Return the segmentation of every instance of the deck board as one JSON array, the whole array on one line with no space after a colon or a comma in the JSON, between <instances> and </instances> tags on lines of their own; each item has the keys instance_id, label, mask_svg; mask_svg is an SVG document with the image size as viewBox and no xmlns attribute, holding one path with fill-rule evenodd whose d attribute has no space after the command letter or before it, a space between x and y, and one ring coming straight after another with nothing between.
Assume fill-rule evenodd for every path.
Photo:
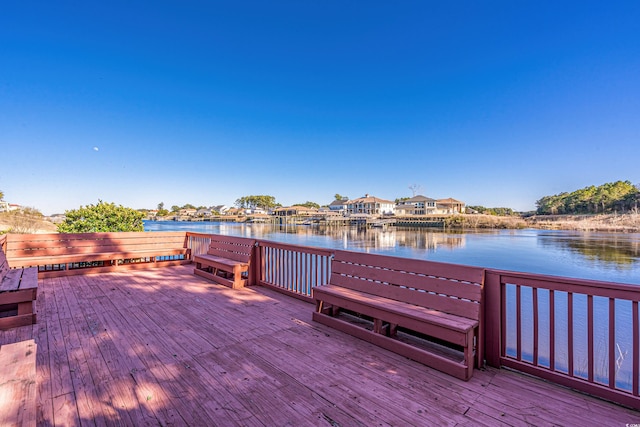
<instances>
[{"instance_id":1,"label":"deck board","mask_svg":"<svg viewBox=\"0 0 640 427\"><path fill-rule=\"evenodd\" d=\"M37 305L38 323L0 332L0 345L34 338L37 344L36 368L37 388L36 416L38 425L131 425L198 426L207 425L244 426L299 425L336 426L405 425L619 425L640 422L640 413L514 372L493 369L477 370L469 382L460 380L310 320L314 306L259 286L234 290L192 275L193 265L157 269L40 279Z\"/></svg>"}]
</instances>

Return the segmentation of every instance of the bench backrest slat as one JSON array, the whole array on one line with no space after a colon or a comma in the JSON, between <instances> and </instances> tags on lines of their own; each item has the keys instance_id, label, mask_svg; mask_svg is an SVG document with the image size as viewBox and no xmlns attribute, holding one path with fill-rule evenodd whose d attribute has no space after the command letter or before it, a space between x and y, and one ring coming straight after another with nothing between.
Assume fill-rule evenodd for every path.
<instances>
[{"instance_id":1,"label":"bench backrest slat","mask_svg":"<svg viewBox=\"0 0 640 427\"><path fill-rule=\"evenodd\" d=\"M207 253L211 255L229 259L241 262L249 262L256 242L256 240L252 239L229 236L217 236L211 236L211 242Z\"/></svg>"},{"instance_id":2,"label":"bench backrest slat","mask_svg":"<svg viewBox=\"0 0 640 427\"><path fill-rule=\"evenodd\" d=\"M483 291L484 269L475 267L362 253L346 251L336 251L332 263L331 284L396 300L427 307L439 311L477 320L480 315L480 303Z\"/></svg>"}]
</instances>

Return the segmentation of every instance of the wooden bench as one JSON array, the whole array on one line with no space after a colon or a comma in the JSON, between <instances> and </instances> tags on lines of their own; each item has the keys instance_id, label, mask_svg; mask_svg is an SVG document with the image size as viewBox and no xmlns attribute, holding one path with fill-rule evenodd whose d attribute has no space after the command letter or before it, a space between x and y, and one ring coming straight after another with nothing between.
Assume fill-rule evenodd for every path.
<instances>
[{"instance_id":1,"label":"wooden bench","mask_svg":"<svg viewBox=\"0 0 640 427\"><path fill-rule=\"evenodd\" d=\"M207 253L203 254L194 255L193 262L195 263L194 274L204 277L215 282L236 289L246 286L252 256L255 246L257 240L245 238L229 236L216 235L211 237L211 241Z\"/></svg>"},{"instance_id":2,"label":"wooden bench","mask_svg":"<svg viewBox=\"0 0 640 427\"><path fill-rule=\"evenodd\" d=\"M313 320L335 328L464 380L468 380L472 376L474 365L482 366L482 332L480 326L484 277L484 272L482 268L346 251L336 251L331 264L330 284L314 288L313 294L316 304Z\"/></svg>"},{"instance_id":3,"label":"wooden bench","mask_svg":"<svg viewBox=\"0 0 640 427\"><path fill-rule=\"evenodd\" d=\"M37 345L32 338L31 340L1 345L0 350L0 426L36 426L36 399L37 395L36 372L36 359Z\"/></svg>"},{"instance_id":4,"label":"wooden bench","mask_svg":"<svg viewBox=\"0 0 640 427\"><path fill-rule=\"evenodd\" d=\"M4 251L0 250L0 329L2 330L36 323L35 302L37 295L38 280L37 273L37 268L22 268L10 269L9 264Z\"/></svg>"},{"instance_id":5,"label":"wooden bench","mask_svg":"<svg viewBox=\"0 0 640 427\"><path fill-rule=\"evenodd\" d=\"M95 233L8 235L7 242L7 256L12 267L37 266L42 277L51 277L75 274L99 273L126 268L145 268L190 263L190 251L187 247L186 232L114 232L112 233Z\"/></svg>"}]
</instances>

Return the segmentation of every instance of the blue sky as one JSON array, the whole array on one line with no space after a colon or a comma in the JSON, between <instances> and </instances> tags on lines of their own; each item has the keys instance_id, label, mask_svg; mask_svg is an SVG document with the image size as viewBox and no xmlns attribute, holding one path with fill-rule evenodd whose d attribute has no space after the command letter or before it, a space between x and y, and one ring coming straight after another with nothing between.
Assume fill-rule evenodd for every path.
<instances>
[{"instance_id":1,"label":"blue sky","mask_svg":"<svg viewBox=\"0 0 640 427\"><path fill-rule=\"evenodd\" d=\"M0 5L0 188L8 201L38 208L46 214L59 213L101 200L136 208L155 208L158 204L231 205L241 196L268 194L284 206L307 201L328 205L336 193L355 198L368 193L385 199L412 196L411 184L421 187L419 193L435 198L453 197L472 205L501 206L530 211L540 197L619 180L640 181L640 2L581 2L281 1L117 1L103 2L23 0Z\"/></svg>"}]
</instances>

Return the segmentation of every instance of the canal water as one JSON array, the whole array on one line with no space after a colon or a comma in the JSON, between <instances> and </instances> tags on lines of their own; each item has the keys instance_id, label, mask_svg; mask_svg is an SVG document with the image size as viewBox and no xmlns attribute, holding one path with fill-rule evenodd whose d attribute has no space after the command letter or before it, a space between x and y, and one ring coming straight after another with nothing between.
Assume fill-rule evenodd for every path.
<instances>
[{"instance_id":1,"label":"canal water","mask_svg":"<svg viewBox=\"0 0 640 427\"><path fill-rule=\"evenodd\" d=\"M423 228L411 228L395 227L360 229L356 227L322 227L318 226L199 222L150 222L145 222L145 231L187 231L247 237L307 246L350 250L516 271L640 285L640 233L605 233L527 229L521 230L445 231ZM616 301L615 330L616 386L624 390L630 390L632 382L632 307L629 301ZM594 362L596 380L604 384L608 384L608 300L597 296L594 300L594 342L596 353ZM586 378L588 368L587 349L587 303L585 295L574 294L574 375ZM568 372L567 315L567 293L556 292L555 370ZM538 294L540 322L538 351L540 364L548 366L550 358L549 292L542 289ZM522 358L531 362L533 358L532 298L531 289L525 287L522 292L523 328ZM506 352L513 357L516 353L516 335L515 286L507 285L507 301Z\"/></svg>"},{"instance_id":2,"label":"canal water","mask_svg":"<svg viewBox=\"0 0 640 427\"><path fill-rule=\"evenodd\" d=\"M605 233L526 229L522 230L494 230L446 232L432 229L395 227L360 229L356 227L332 227L234 223L224 222L203 222L145 221L145 231L187 231L249 237L299 245L359 251L500 269L623 283L640 284L640 233Z\"/></svg>"}]
</instances>

